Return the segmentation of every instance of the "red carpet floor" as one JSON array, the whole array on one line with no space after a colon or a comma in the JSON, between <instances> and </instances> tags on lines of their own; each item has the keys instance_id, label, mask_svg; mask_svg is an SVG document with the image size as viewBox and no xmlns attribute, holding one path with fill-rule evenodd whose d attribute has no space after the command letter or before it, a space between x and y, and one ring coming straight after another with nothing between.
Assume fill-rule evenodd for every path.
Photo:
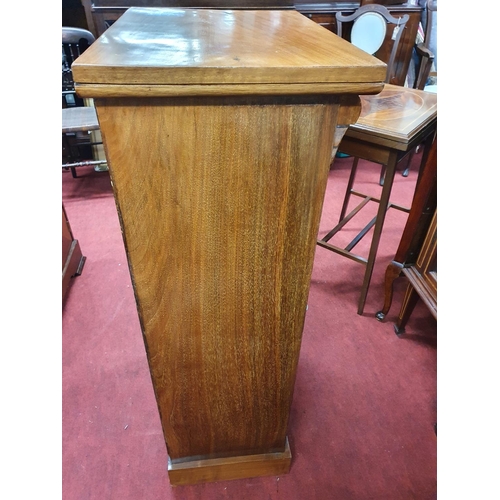
<instances>
[{"instance_id":1,"label":"red carpet floor","mask_svg":"<svg viewBox=\"0 0 500 500\"><path fill-rule=\"evenodd\" d=\"M425 500L437 498L436 435L433 427L437 420L436 363L437 323L422 304L418 304L404 334L399 339L392 330L405 286L403 278L396 282L394 303L384 323L378 322L374 316L383 304L383 272L395 253L407 215L391 209L388 213L364 315L355 313L365 267L317 246L288 436L293 456L289 475L171 488L167 473L167 453L150 379L126 258L108 174L82 168L77 179L62 171L63 202L75 237L87 259L81 276L73 279L62 313L63 349L63 499L68 500L253 499ZM336 223L351 160L338 158L331 169L319 235L323 236ZM416 181L419 154L407 179L397 172L391 201L409 206ZM363 192L380 193L378 165L361 162L356 187ZM335 242L349 241L374 213L375 205L358 216ZM357 247L360 254L367 256L369 237Z\"/></svg>"}]
</instances>

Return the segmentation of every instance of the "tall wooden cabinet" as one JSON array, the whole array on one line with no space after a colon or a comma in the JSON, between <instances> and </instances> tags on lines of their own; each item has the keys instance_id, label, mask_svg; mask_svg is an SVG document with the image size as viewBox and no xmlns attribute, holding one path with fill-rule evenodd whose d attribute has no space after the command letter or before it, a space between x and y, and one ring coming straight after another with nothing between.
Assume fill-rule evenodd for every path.
<instances>
[{"instance_id":1,"label":"tall wooden cabinet","mask_svg":"<svg viewBox=\"0 0 500 500\"><path fill-rule=\"evenodd\" d=\"M292 10L130 9L75 61L72 68L78 94L94 99L106 152L151 373L169 456L169 475L172 485L287 473L291 458L287 435L289 415L302 336L317 235L331 158L348 126L356 121L360 112L359 94L376 94L382 90L387 66Z\"/></svg>"}]
</instances>

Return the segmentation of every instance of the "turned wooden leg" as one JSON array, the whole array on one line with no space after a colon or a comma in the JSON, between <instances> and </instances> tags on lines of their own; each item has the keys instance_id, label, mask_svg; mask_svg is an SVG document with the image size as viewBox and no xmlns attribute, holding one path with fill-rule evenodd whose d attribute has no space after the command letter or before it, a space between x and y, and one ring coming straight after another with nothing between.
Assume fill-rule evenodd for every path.
<instances>
[{"instance_id":1,"label":"turned wooden leg","mask_svg":"<svg viewBox=\"0 0 500 500\"><path fill-rule=\"evenodd\" d=\"M394 326L395 331L397 335L404 333L405 328L406 324L414 309L416 304L419 299L419 296L414 287L409 283L407 287L399 315L397 321Z\"/></svg>"},{"instance_id":2,"label":"turned wooden leg","mask_svg":"<svg viewBox=\"0 0 500 500\"><path fill-rule=\"evenodd\" d=\"M392 303L393 293L393 284L396 278L398 278L401 274L401 265L392 262L386 269L385 275L384 290L385 288L384 297L384 304L382 310L376 313L376 318L380 321L382 321L388 313Z\"/></svg>"}]
</instances>

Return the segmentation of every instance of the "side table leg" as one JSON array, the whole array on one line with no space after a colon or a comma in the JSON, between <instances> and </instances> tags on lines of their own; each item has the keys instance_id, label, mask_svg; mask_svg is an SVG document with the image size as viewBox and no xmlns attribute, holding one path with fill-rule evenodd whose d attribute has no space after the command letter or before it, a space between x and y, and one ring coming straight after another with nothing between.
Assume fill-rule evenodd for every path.
<instances>
[{"instance_id":1,"label":"side table leg","mask_svg":"<svg viewBox=\"0 0 500 500\"><path fill-rule=\"evenodd\" d=\"M346 189L346 191L339 219L339 223L342 222L346 214L351 193L355 178L359 159L358 157L354 157L351 171Z\"/></svg>"},{"instance_id":2,"label":"side table leg","mask_svg":"<svg viewBox=\"0 0 500 500\"><path fill-rule=\"evenodd\" d=\"M374 228L374 232L371 244L368 258L360 298L358 304L358 314L362 315L375 262L386 213L389 203L398 157L398 152L391 151L386 169L384 184L382 191Z\"/></svg>"}]
</instances>

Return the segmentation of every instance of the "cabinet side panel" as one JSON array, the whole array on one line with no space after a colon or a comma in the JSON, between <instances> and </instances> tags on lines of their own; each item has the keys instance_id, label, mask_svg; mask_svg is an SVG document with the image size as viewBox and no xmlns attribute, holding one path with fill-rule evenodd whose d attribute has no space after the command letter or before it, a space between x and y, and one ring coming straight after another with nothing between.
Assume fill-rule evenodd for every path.
<instances>
[{"instance_id":1,"label":"cabinet side panel","mask_svg":"<svg viewBox=\"0 0 500 500\"><path fill-rule=\"evenodd\" d=\"M317 233L331 155L338 104L282 100L260 103L245 98L183 99L131 99L96 100L96 102L148 355L148 359L169 454L172 460L191 456L212 457L283 451L305 315Z\"/></svg>"}]
</instances>

